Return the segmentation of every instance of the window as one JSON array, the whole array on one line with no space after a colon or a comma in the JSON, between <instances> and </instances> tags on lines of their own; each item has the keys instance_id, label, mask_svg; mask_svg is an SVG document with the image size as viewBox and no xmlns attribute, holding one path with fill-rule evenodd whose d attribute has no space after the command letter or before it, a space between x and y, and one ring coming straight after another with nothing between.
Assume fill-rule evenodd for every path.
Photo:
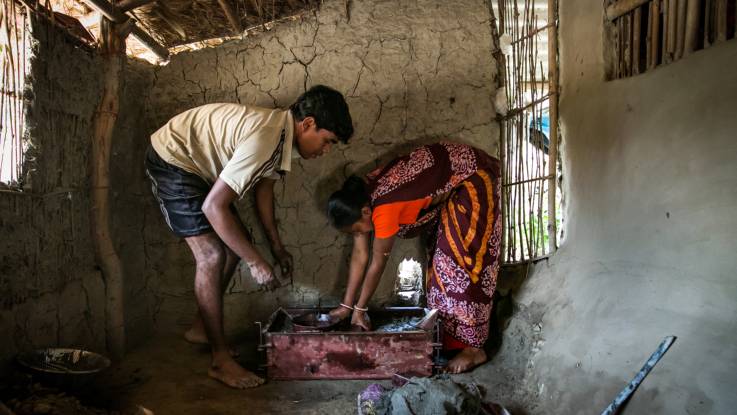
<instances>
[{"instance_id":1,"label":"window","mask_svg":"<svg viewBox=\"0 0 737 415\"><path fill-rule=\"evenodd\" d=\"M555 250L559 243L561 193L558 187L559 179L557 113L557 4L555 0L497 0L495 12L499 37L499 51L496 55L501 64L504 81L496 100L501 130L502 192L503 236L502 261L508 263L524 262L545 257Z\"/></svg>"},{"instance_id":2,"label":"window","mask_svg":"<svg viewBox=\"0 0 737 415\"><path fill-rule=\"evenodd\" d=\"M24 135L25 113L23 95L27 64L27 51L30 37L27 13L14 1L3 1L0 31L0 187L18 188L20 183L24 156Z\"/></svg>"},{"instance_id":3,"label":"window","mask_svg":"<svg viewBox=\"0 0 737 415\"><path fill-rule=\"evenodd\" d=\"M673 62L697 50L707 48L712 44L734 38L736 29L735 22L737 15L737 0L608 0L605 4L606 47L607 75L608 79L616 79L630 77L653 69L659 66Z\"/></svg>"}]
</instances>

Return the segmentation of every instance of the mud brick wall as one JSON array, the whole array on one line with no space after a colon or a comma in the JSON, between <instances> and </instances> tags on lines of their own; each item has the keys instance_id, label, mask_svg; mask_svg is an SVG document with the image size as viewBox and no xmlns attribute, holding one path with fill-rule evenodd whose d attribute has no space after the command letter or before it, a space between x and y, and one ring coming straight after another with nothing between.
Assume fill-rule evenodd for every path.
<instances>
[{"instance_id":1,"label":"mud brick wall","mask_svg":"<svg viewBox=\"0 0 737 415\"><path fill-rule=\"evenodd\" d=\"M174 55L169 64L155 70L147 102L150 126L159 126L181 111L209 102L232 102L285 108L310 85L327 84L346 94L357 132L347 146L337 146L330 154L316 160L295 160L292 172L276 188L276 212L284 242L295 258L294 284L271 293L260 292L243 265L239 268L226 297L226 324L231 329L243 329L281 305L335 304L344 290L351 238L330 228L323 212L327 197L349 173L364 173L377 162L421 143L441 139L455 139L471 143L497 155L498 132L493 105L497 71L491 52L492 44L488 6L483 0L452 1L372 1L350 2L349 18L343 1L325 1L320 10L297 21L277 25L270 31L227 43L219 47ZM186 245L169 234L157 206L151 200L145 213L145 285L152 290L156 325L161 330L180 330L190 322L195 308L193 288L194 263ZM377 305L390 298L399 261L405 256L422 258L418 240L399 241L374 299ZM246 197L238 206L246 225L253 230L258 248L268 256L268 245L254 213L252 197Z\"/></svg>"}]
</instances>

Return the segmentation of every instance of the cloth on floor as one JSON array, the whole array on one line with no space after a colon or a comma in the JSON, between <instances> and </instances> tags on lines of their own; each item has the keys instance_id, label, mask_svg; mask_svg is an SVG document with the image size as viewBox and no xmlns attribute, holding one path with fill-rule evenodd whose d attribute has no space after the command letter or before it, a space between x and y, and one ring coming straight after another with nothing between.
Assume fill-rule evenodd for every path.
<instances>
[{"instance_id":1,"label":"cloth on floor","mask_svg":"<svg viewBox=\"0 0 737 415\"><path fill-rule=\"evenodd\" d=\"M378 384L373 384L366 388L358 397L358 415L412 415L416 414L457 415L510 415L507 411L498 405L488 402L484 402L482 392L476 384L455 382L447 374L430 378L412 378L405 384L398 388L390 389Z\"/></svg>"}]
</instances>

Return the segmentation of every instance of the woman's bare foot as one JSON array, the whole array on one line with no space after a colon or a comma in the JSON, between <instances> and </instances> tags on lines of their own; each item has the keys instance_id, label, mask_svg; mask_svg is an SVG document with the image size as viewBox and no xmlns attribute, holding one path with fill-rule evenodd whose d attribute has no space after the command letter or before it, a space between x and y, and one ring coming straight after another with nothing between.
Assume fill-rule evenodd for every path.
<instances>
[{"instance_id":1,"label":"woman's bare foot","mask_svg":"<svg viewBox=\"0 0 737 415\"><path fill-rule=\"evenodd\" d=\"M335 321L340 321L344 320L350 316L352 311L349 309L345 307L341 306L335 308L329 312L330 317Z\"/></svg>"},{"instance_id":2,"label":"woman's bare foot","mask_svg":"<svg viewBox=\"0 0 737 415\"><path fill-rule=\"evenodd\" d=\"M466 347L461 352L448 362L446 369L446 373L456 374L465 372L470 370L487 361L487 355L483 349L472 347Z\"/></svg>"},{"instance_id":3,"label":"woman's bare foot","mask_svg":"<svg viewBox=\"0 0 737 415\"><path fill-rule=\"evenodd\" d=\"M220 381L233 388L240 389L252 388L264 384L264 379L245 369L228 354L224 354L217 357L213 357L213 362L208 372L209 376Z\"/></svg>"}]
</instances>

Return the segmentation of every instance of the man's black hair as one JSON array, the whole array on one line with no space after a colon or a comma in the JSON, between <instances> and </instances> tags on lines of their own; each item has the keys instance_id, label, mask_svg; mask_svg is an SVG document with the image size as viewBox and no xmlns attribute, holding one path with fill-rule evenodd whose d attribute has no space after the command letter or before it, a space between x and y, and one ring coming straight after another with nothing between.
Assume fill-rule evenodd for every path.
<instances>
[{"instance_id":1,"label":"man's black hair","mask_svg":"<svg viewBox=\"0 0 737 415\"><path fill-rule=\"evenodd\" d=\"M317 128L325 129L335 134L343 143L347 143L349 139L353 134L352 120L347 103L341 93L333 89L323 85L315 85L301 95L290 107L290 111L297 121L300 121L307 117L311 116L315 119Z\"/></svg>"},{"instance_id":2,"label":"man's black hair","mask_svg":"<svg viewBox=\"0 0 737 415\"><path fill-rule=\"evenodd\" d=\"M366 183L359 177L353 175L346 180L342 188L331 195L328 202L327 212L330 223L336 228L340 229L351 226L361 218L362 214L362 208L369 205L370 200Z\"/></svg>"}]
</instances>

